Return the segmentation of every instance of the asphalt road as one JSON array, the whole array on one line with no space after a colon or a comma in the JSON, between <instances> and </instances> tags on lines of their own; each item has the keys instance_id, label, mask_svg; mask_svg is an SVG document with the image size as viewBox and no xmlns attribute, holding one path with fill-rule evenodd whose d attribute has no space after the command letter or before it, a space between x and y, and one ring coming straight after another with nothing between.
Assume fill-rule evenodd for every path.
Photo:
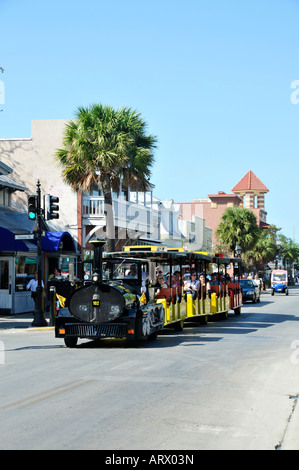
<instances>
[{"instance_id":1,"label":"asphalt road","mask_svg":"<svg viewBox=\"0 0 299 470\"><path fill-rule=\"evenodd\" d=\"M291 288L289 296L264 293L260 304L245 304L239 317L230 314L226 320L216 321L201 326L190 324L181 333L165 332L155 341L145 343L137 348L126 347L125 341L107 340L95 342L81 340L77 349L67 349L61 340L55 339L53 330L47 329L12 328L0 320L0 410L1 430L0 449L46 449L163 450L167 449L180 450L228 449L259 450L287 449L290 441L292 448L299 448L299 442L296 411L299 391L299 316L299 287Z\"/></svg>"}]
</instances>

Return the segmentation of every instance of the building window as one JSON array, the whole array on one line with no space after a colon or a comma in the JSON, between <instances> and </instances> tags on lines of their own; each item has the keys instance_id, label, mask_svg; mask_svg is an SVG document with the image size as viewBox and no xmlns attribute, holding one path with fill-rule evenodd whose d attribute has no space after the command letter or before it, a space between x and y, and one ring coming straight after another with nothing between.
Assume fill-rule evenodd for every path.
<instances>
[{"instance_id":1,"label":"building window","mask_svg":"<svg viewBox=\"0 0 299 470\"><path fill-rule=\"evenodd\" d=\"M8 189L9 188L5 188L1 190L0 191L0 205L2 205L10 207L11 195Z\"/></svg>"}]
</instances>

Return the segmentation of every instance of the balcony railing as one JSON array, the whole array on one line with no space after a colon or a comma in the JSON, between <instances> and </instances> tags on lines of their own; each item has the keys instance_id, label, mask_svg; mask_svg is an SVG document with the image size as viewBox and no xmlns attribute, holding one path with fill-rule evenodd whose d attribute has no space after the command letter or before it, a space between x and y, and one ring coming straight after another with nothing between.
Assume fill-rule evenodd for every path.
<instances>
[{"instance_id":1,"label":"balcony railing","mask_svg":"<svg viewBox=\"0 0 299 470\"><path fill-rule=\"evenodd\" d=\"M103 217L104 215L104 198L102 197L90 196L91 197L85 196L83 197L82 206L82 216L90 218L91 217Z\"/></svg>"},{"instance_id":2,"label":"balcony railing","mask_svg":"<svg viewBox=\"0 0 299 470\"><path fill-rule=\"evenodd\" d=\"M153 235L159 228L159 211L151 205L149 206L119 199L112 199L115 223L118 227L141 231L144 232L149 232ZM83 219L87 219L92 223L96 225L96 219L101 220L104 222L105 215L104 210L104 196L84 196L82 202L82 215Z\"/></svg>"}]
</instances>

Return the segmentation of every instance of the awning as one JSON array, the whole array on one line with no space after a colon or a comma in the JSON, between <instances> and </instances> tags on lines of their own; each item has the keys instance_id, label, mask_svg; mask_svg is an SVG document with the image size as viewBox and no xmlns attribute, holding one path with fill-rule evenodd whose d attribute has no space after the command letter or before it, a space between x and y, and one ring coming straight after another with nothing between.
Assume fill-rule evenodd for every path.
<instances>
[{"instance_id":1,"label":"awning","mask_svg":"<svg viewBox=\"0 0 299 470\"><path fill-rule=\"evenodd\" d=\"M42 251L47 252L61 252L76 253L76 249L74 241L72 237L68 232L50 231L46 231L44 236L42 236ZM7 228L0 227L0 251L10 251L14 252L18 251L22 251L26 252L31 251L36 251L37 242L36 238L32 240L15 240L15 233Z\"/></svg>"},{"instance_id":2,"label":"awning","mask_svg":"<svg viewBox=\"0 0 299 470\"><path fill-rule=\"evenodd\" d=\"M47 231L42 238L42 250L48 252L55 252L59 251L68 252L72 252L76 253L76 248L72 237L69 232L51 231Z\"/></svg>"},{"instance_id":3,"label":"awning","mask_svg":"<svg viewBox=\"0 0 299 470\"><path fill-rule=\"evenodd\" d=\"M0 251L14 251L12 252L19 251L29 251L29 247L27 243L25 241L21 240L15 240L15 234L11 231L5 228L1 227L0 228Z\"/></svg>"}]
</instances>

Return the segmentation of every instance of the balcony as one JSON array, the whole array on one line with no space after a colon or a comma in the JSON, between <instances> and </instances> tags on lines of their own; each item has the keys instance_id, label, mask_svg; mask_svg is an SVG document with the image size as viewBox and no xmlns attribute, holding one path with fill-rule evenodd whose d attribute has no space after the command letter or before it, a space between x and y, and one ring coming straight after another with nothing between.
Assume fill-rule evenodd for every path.
<instances>
[{"instance_id":1,"label":"balcony","mask_svg":"<svg viewBox=\"0 0 299 470\"><path fill-rule=\"evenodd\" d=\"M160 219L159 210L152 205L154 204L145 204L137 203L119 198L112 198L115 226L141 232L149 233L152 236L157 237L159 230L159 223ZM104 202L104 196L83 196L82 203L82 216L84 225L94 225L101 226L105 225Z\"/></svg>"}]
</instances>

